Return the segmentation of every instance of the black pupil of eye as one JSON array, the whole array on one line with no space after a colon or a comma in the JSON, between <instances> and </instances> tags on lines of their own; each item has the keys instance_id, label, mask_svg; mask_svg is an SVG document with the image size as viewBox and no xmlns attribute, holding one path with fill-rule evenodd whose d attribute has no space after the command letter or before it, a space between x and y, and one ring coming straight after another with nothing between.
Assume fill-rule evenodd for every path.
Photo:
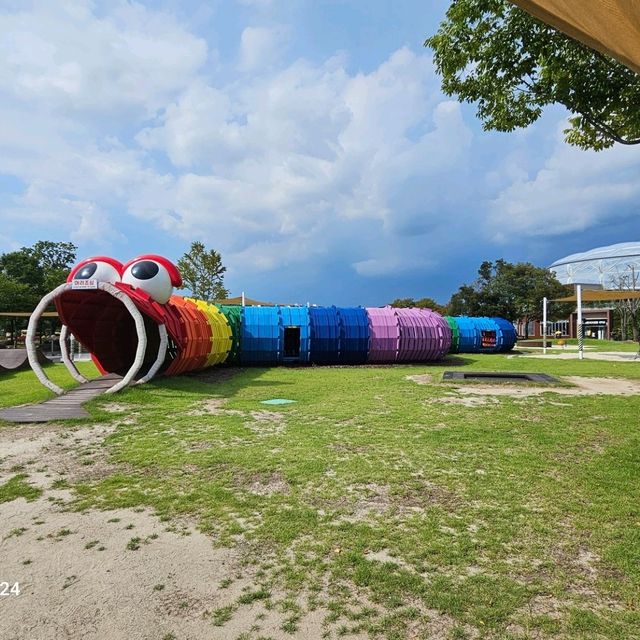
<instances>
[{"instance_id":1,"label":"black pupil of eye","mask_svg":"<svg viewBox=\"0 0 640 640\"><path fill-rule=\"evenodd\" d=\"M131 273L136 279L143 280L148 280L152 278L157 275L159 268L158 264L152 261L142 261L135 264L131 269Z\"/></svg>"},{"instance_id":2,"label":"black pupil of eye","mask_svg":"<svg viewBox=\"0 0 640 640\"><path fill-rule=\"evenodd\" d=\"M75 275L75 279L88 279L93 276L97 269L97 263L93 262L86 265L79 270Z\"/></svg>"}]
</instances>

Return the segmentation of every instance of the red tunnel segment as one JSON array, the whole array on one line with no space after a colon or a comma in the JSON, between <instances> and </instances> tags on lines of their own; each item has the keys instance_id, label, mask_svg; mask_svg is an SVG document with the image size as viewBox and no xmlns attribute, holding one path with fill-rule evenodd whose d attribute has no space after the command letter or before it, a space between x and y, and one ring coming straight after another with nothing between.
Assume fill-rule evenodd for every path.
<instances>
[{"instance_id":1,"label":"red tunnel segment","mask_svg":"<svg viewBox=\"0 0 640 640\"><path fill-rule=\"evenodd\" d=\"M177 357L166 370L166 375L173 375L187 371L200 369L206 366L211 347L212 334L210 326L205 316L195 304L179 296L172 296L166 306L170 307L181 319L181 326L185 334L185 346Z\"/></svg>"}]
</instances>

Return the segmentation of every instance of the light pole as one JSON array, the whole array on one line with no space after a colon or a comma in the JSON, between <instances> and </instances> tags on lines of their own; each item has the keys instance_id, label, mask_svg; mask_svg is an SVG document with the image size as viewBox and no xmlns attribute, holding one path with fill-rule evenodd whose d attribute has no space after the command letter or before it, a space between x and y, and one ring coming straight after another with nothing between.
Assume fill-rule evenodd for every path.
<instances>
[{"instance_id":1,"label":"light pole","mask_svg":"<svg viewBox=\"0 0 640 640\"><path fill-rule=\"evenodd\" d=\"M547 308L548 300L546 296L543 299L543 355L546 355L547 349Z\"/></svg>"},{"instance_id":2,"label":"light pole","mask_svg":"<svg viewBox=\"0 0 640 640\"><path fill-rule=\"evenodd\" d=\"M584 359L584 343L583 328L582 305L582 285L577 283L576 288L577 310L577 326L578 348L578 356L580 360Z\"/></svg>"}]
</instances>

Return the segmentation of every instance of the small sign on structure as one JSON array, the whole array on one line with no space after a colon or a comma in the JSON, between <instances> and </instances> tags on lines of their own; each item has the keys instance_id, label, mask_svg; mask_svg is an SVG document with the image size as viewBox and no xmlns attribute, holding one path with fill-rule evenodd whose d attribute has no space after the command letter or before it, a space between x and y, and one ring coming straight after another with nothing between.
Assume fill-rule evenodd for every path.
<instances>
[{"instance_id":1,"label":"small sign on structure","mask_svg":"<svg viewBox=\"0 0 640 640\"><path fill-rule=\"evenodd\" d=\"M71 284L73 290L81 290L98 289L98 279L73 279Z\"/></svg>"}]
</instances>

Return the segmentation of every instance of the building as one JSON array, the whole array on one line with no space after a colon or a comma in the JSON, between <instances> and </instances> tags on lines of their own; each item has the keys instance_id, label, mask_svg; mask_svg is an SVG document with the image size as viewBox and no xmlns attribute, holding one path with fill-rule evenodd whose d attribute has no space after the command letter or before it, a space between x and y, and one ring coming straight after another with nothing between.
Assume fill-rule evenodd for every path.
<instances>
[{"instance_id":1,"label":"building","mask_svg":"<svg viewBox=\"0 0 640 640\"><path fill-rule=\"evenodd\" d=\"M613 325L615 308L610 307L591 309L583 308L583 316L584 338L611 339L611 333ZM577 338L577 313L575 310L568 319L548 322L547 335L552 337L559 331L562 338ZM515 324L518 335L523 336L528 334L529 338L543 338L542 322L537 320L528 322L528 333L524 322L520 321Z\"/></svg>"},{"instance_id":2,"label":"building","mask_svg":"<svg viewBox=\"0 0 640 640\"><path fill-rule=\"evenodd\" d=\"M549 268L563 285L582 285L584 290L627 290L640 289L640 242L626 242L592 249L588 251L569 255L554 262ZM604 301L601 306L582 307L583 330L585 338L611 339L615 309ZM553 336L559 330L562 337L571 338L577 337L577 311L574 311L567 319L548 322L547 335ZM536 321L529 323L527 335L534 338L542 337L542 322ZM519 335L524 335L527 328L523 322L517 322L516 327Z\"/></svg>"}]
</instances>

